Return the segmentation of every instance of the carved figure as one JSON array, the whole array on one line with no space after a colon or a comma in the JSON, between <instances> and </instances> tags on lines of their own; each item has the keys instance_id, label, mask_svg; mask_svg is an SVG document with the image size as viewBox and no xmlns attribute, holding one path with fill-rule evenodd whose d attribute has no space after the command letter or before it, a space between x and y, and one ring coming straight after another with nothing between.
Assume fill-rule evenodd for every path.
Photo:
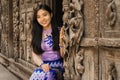
<instances>
[{"instance_id":1,"label":"carved figure","mask_svg":"<svg viewBox=\"0 0 120 80\"><path fill-rule=\"evenodd\" d=\"M26 50L25 52L26 48L26 44L25 43L26 39L26 35L24 29L24 22L23 17L20 21L20 27L19 25L20 35L20 58L26 59L25 58Z\"/></svg>"},{"instance_id":2,"label":"carved figure","mask_svg":"<svg viewBox=\"0 0 120 80\"><path fill-rule=\"evenodd\" d=\"M116 6L115 1L113 0L108 0L108 4L106 12L108 23L110 26L114 26L116 22L117 17Z\"/></svg>"},{"instance_id":3,"label":"carved figure","mask_svg":"<svg viewBox=\"0 0 120 80\"><path fill-rule=\"evenodd\" d=\"M81 75L84 71L83 61L84 57L84 50L83 49L81 50L76 54L75 61L75 66L76 74L80 76L81 78Z\"/></svg>"},{"instance_id":4,"label":"carved figure","mask_svg":"<svg viewBox=\"0 0 120 80\"><path fill-rule=\"evenodd\" d=\"M25 26L26 27L26 31L27 41L27 61L30 61L31 56L30 55L32 51L30 46L31 44L31 37L32 39L31 34L31 19L32 15L29 15L27 18L27 22Z\"/></svg>"},{"instance_id":5,"label":"carved figure","mask_svg":"<svg viewBox=\"0 0 120 80\"><path fill-rule=\"evenodd\" d=\"M83 16L81 11L82 11L83 0L72 0L72 4L71 2L70 6L72 9L71 14L75 14L74 15L69 21L70 27L70 46L76 45L76 51L77 53L79 45L81 40L81 38L83 34ZM79 44L77 45L75 44Z\"/></svg>"},{"instance_id":6,"label":"carved figure","mask_svg":"<svg viewBox=\"0 0 120 80\"><path fill-rule=\"evenodd\" d=\"M108 72L108 80L117 80L117 71L114 63L112 63L109 65Z\"/></svg>"},{"instance_id":7,"label":"carved figure","mask_svg":"<svg viewBox=\"0 0 120 80\"><path fill-rule=\"evenodd\" d=\"M63 3L63 9L64 13L63 18L63 23L64 33L65 37L63 39L65 47L64 45L64 47L66 51L63 53L67 53L68 52L66 48L68 47L69 37L69 26L68 22L70 18L70 12L69 5L69 1L68 0L64 0Z\"/></svg>"},{"instance_id":8,"label":"carved figure","mask_svg":"<svg viewBox=\"0 0 120 80\"><path fill-rule=\"evenodd\" d=\"M76 54L75 59L75 72L77 76L75 80L81 80L82 79L82 75L84 71L83 60L84 59L84 55L82 54L84 54L84 50L83 49L81 50Z\"/></svg>"},{"instance_id":9,"label":"carved figure","mask_svg":"<svg viewBox=\"0 0 120 80\"><path fill-rule=\"evenodd\" d=\"M2 23L0 19L0 34L2 30Z\"/></svg>"},{"instance_id":10,"label":"carved figure","mask_svg":"<svg viewBox=\"0 0 120 80\"><path fill-rule=\"evenodd\" d=\"M19 9L17 5L18 5L18 0L14 0L13 3L13 42L14 50L13 48L14 52L14 59L17 60L18 56L18 44L19 34L18 31L19 33L18 26L18 14L19 16L18 11Z\"/></svg>"},{"instance_id":11,"label":"carved figure","mask_svg":"<svg viewBox=\"0 0 120 80\"><path fill-rule=\"evenodd\" d=\"M24 0L20 0L20 3L23 4L24 4Z\"/></svg>"}]
</instances>

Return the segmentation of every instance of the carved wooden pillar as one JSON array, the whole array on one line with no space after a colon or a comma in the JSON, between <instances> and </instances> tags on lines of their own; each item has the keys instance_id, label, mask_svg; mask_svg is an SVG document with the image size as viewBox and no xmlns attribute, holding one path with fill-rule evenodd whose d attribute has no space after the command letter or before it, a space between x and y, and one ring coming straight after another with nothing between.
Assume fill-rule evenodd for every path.
<instances>
[{"instance_id":1,"label":"carved wooden pillar","mask_svg":"<svg viewBox=\"0 0 120 80\"><path fill-rule=\"evenodd\" d=\"M10 0L9 3L9 22L8 26L9 24L8 29L8 44L9 42L8 46L9 48L8 49L9 53L9 57L13 58L13 9L12 0Z\"/></svg>"},{"instance_id":2,"label":"carved wooden pillar","mask_svg":"<svg viewBox=\"0 0 120 80\"><path fill-rule=\"evenodd\" d=\"M31 39L32 37L31 37L31 21L33 17L33 6L31 6L31 5L35 5L37 2L34 3L34 2L32 3L31 1L30 3L26 3L26 12L25 13L26 13L26 20L25 20L26 21L24 27L25 30L24 30L26 34L25 34L26 35L26 53L25 54L26 54L26 59L25 60L30 62L31 61L31 57L32 57L31 52L32 52L32 48L31 48ZM28 4L28 5L27 5ZM30 6L29 6L30 5Z\"/></svg>"},{"instance_id":3,"label":"carved wooden pillar","mask_svg":"<svg viewBox=\"0 0 120 80\"><path fill-rule=\"evenodd\" d=\"M13 49L14 57L12 57L16 60L18 57L18 55L19 51L18 53L19 49L19 32L18 28L19 22L19 0L13 0Z\"/></svg>"},{"instance_id":4,"label":"carved wooden pillar","mask_svg":"<svg viewBox=\"0 0 120 80\"><path fill-rule=\"evenodd\" d=\"M24 23L25 25L25 21L22 17L20 20L19 31L20 32L19 37L19 57L20 59L24 59L25 61L26 49L26 32L23 30L25 30Z\"/></svg>"},{"instance_id":5,"label":"carved wooden pillar","mask_svg":"<svg viewBox=\"0 0 120 80\"><path fill-rule=\"evenodd\" d=\"M64 53L65 67L65 73L64 75L66 80L82 80L82 76L84 72L83 59L84 61L84 50L80 48L80 45L83 34L84 29L83 20L83 10L82 12L83 6L83 0L70 0L72 1L67 0L63 0L63 9L64 13L63 18L64 29L66 38L64 38L64 41L66 42L64 42L66 50Z\"/></svg>"},{"instance_id":6,"label":"carved wooden pillar","mask_svg":"<svg viewBox=\"0 0 120 80\"><path fill-rule=\"evenodd\" d=\"M32 13L28 13L27 17L27 21L25 27L26 27L26 31L27 35L26 33L27 39L26 38L27 47L26 45L27 49L27 52L26 50L27 54L26 60L29 61L30 61L32 57L31 53L32 54L31 41L32 36L31 35L31 29L32 31L31 22L33 13L32 15Z\"/></svg>"},{"instance_id":7,"label":"carved wooden pillar","mask_svg":"<svg viewBox=\"0 0 120 80\"><path fill-rule=\"evenodd\" d=\"M1 44L2 50L1 48L1 53L7 56L8 57L9 56L8 47L8 38L9 24L9 4L8 6L9 2L10 1L1 1L1 22L2 26L1 39ZM3 12L4 12L4 13L3 14Z\"/></svg>"}]
</instances>

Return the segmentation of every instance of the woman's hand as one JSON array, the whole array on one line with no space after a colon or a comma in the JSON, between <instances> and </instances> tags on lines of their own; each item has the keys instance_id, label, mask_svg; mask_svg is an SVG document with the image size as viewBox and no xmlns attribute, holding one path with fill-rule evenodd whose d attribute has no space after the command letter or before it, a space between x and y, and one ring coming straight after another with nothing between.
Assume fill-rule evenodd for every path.
<instances>
[{"instance_id":1,"label":"woman's hand","mask_svg":"<svg viewBox=\"0 0 120 80\"><path fill-rule=\"evenodd\" d=\"M44 72L48 72L50 69L50 68L49 64L42 64L41 67L42 68Z\"/></svg>"},{"instance_id":2,"label":"woman's hand","mask_svg":"<svg viewBox=\"0 0 120 80\"><path fill-rule=\"evenodd\" d=\"M64 43L63 42L64 34L64 27L65 26L61 27L60 34L60 44Z\"/></svg>"}]
</instances>

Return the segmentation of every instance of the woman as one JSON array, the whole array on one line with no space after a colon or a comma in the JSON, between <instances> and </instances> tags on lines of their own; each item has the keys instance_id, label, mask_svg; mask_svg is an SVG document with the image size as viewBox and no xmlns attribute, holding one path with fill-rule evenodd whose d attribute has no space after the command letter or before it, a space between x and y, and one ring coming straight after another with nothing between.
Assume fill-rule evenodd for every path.
<instances>
[{"instance_id":1,"label":"woman","mask_svg":"<svg viewBox=\"0 0 120 80\"><path fill-rule=\"evenodd\" d=\"M32 54L34 62L35 62L38 67L33 73L30 78L30 80L63 80L63 71L64 73L63 66L63 60L60 53L62 50L61 48L60 50L59 42L59 38L61 43L62 33L61 31L59 36L59 31L57 27L58 27L55 23L54 15L52 13L51 8L46 5L41 4L39 5L38 5L34 12L33 21L32 38L32 44L33 50ZM60 35L60 39L59 37Z\"/></svg>"}]
</instances>

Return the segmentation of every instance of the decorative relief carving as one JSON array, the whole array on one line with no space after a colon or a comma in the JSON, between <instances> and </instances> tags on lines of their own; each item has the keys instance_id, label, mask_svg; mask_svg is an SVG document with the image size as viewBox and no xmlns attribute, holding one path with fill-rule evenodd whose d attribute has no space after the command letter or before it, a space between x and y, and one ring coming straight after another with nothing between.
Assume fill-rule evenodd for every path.
<instances>
[{"instance_id":1,"label":"decorative relief carving","mask_svg":"<svg viewBox=\"0 0 120 80\"><path fill-rule=\"evenodd\" d=\"M23 17L20 21L19 29L20 31L20 38L19 36L20 40L19 38L20 42L19 41L20 49L19 47L20 50L20 59L25 59L26 49L26 36L25 32L26 34L24 27L24 20Z\"/></svg>"},{"instance_id":2,"label":"decorative relief carving","mask_svg":"<svg viewBox=\"0 0 120 80\"><path fill-rule=\"evenodd\" d=\"M20 4L23 5L24 4L24 0L20 0Z\"/></svg>"},{"instance_id":3,"label":"decorative relief carving","mask_svg":"<svg viewBox=\"0 0 120 80\"><path fill-rule=\"evenodd\" d=\"M19 33L17 32L19 32L18 27L19 23L18 25L19 21L18 19L19 13L18 14L19 9L18 4L18 0L13 0L13 42L14 48L13 46L14 50L13 48L14 52L14 59L17 60L18 56L18 49L19 51L18 46L19 43L18 42L19 37Z\"/></svg>"},{"instance_id":4,"label":"decorative relief carving","mask_svg":"<svg viewBox=\"0 0 120 80\"><path fill-rule=\"evenodd\" d=\"M81 49L80 45L84 30L83 17L83 10L82 12L83 6L83 0L63 0L63 9L64 13L63 17L63 21L65 36L64 41L65 51L64 60L65 72L64 77L65 75L65 80L85 80L83 75L85 70L85 67L90 67L88 66L84 66L84 60L88 61L91 63L91 58L87 60L86 60L86 56L84 54L84 49ZM24 7L26 6L25 1L30 5L30 1L33 1L35 6L38 2L42 1L43 3L43 0L20 0L13 0L13 39L14 57L15 61L18 57L18 53L20 53L19 55L20 59L22 59L29 61L31 60L31 49L30 45L31 39L31 34L30 36L31 29L30 22L32 18L32 10L31 12L27 12L29 11L25 8L29 8L31 6ZM2 52L6 56L8 56L8 34L9 28L8 30L9 25L8 6L9 8L7 1L10 1L8 0L0 0L1 4L0 5L0 28L2 28L0 32L2 36L1 38ZM115 24L117 19L117 16L115 0L107 0L108 3L106 13L108 23L111 27L116 25ZM104 74L106 75L106 72L108 76L106 76L105 77L107 77L107 80L117 80L117 78L119 78L117 74L119 70L116 64L114 63L112 63L108 65L108 69ZM95 8L97 18L96 16L96 23L99 18L99 16L98 16L100 12L98 12L99 10L97 5L99 5L96 3L100 3L96 0L92 0L95 1L95 5L93 5ZM105 45L108 45L104 47L111 47L112 44L112 47L119 47L119 44L114 45L111 43L111 45L107 44ZM19 1L22 6L24 8L19 9ZM19 22L19 17L22 14L25 14L22 18L20 17L21 18ZM112 39L114 43L115 42L118 41L119 43L119 40L114 41L114 39ZM108 40L107 43L111 42L108 39L105 40ZM54 5L51 0L51 5ZM21 10L21 14L20 13L19 15L19 10ZM106 54L108 52L101 52ZM6 14L2 14L3 11ZM99 64L97 64L97 66L98 68ZM88 45L84 46L87 47L88 47ZM21 64L25 65L22 63L21 63ZM94 69L97 70L99 70L98 69ZM94 75L95 77L97 76L95 75ZM26 61L24 62L27 63ZM96 66L94 67L95 68L96 68ZM96 77L95 79L97 80ZM102 44L101 46L103 46ZM19 49L18 47L19 45ZM106 68L106 65L105 66ZM94 73L94 70L93 71ZM87 74L87 71L86 72Z\"/></svg>"},{"instance_id":5,"label":"decorative relief carving","mask_svg":"<svg viewBox=\"0 0 120 80\"><path fill-rule=\"evenodd\" d=\"M117 70L116 69L114 61L113 63L111 63L108 67L108 80L117 80Z\"/></svg>"},{"instance_id":6,"label":"decorative relief carving","mask_svg":"<svg viewBox=\"0 0 120 80\"><path fill-rule=\"evenodd\" d=\"M26 0L27 3L31 3L33 1L31 0Z\"/></svg>"},{"instance_id":7,"label":"decorative relief carving","mask_svg":"<svg viewBox=\"0 0 120 80\"><path fill-rule=\"evenodd\" d=\"M77 77L78 78L74 80L82 80L82 75L84 72L83 59L84 61L84 50L83 49L79 51L75 56L75 72Z\"/></svg>"},{"instance_id":8,"label":"decorative relief carving","mask_svg":"<svg viewBox=\"0 0 120 80\"><path fill-rule=\"evenodd\" d=\"M36 3L44 0L35 0L35 4Z\"/></svg>"},{"instance_id":9,"label":"decorative relief carving","mask_svg":"<svg viewBox=\"0 0 120 80\"><path fill-rule=\"evenodd\" d=\"M64 33L65 36L63 40L64 42L64 49L65 47L64 51L65 49L64 53L68 53L67 47L68 49L69 36L69 23L68 22L70 18L70 12L69 5L69 1L68 0L64 0L63 3L63 9L64 13L63 18L63 23L64 31L65 35Z\"/></svg>"},{"instance_id":10,"label":"decorative relief carving","mask_svg":"<svg viewBox=\"0 0 120 80\"><path fill-rule=\"evenodd\" d=\"M9 53L8 50L8 38L9 24L9 15L8 17L9 13L9 10L8 12L9 7L8 3L9 5L9 1L7 1L1 0L0 3L0 19L1 29L1 33L0 31L1 35L1 49L2 47L1 52L2 54L6 55L7 58ZM3 12L4 12L4 13L3 14Z\"/></svg>"},{"instance_id":11,"label":"decorative relief carving","mask_svg":"<svg viewBox=\"0 0 120 80\"><path fill-rule=\"evenodd\" d=\"M83 50L80 50L80 44L83 34L84 29L83 26L84 28L83 21L83 15L82 11L83 7L83 0L70 0L72 1L67 0L63 0L63 9L64 13L63 18L63 22L64 28L65 38L63 39L65 48L64 56L64 60L65 64L64 63L65 68L65 72L64 76L69 80L81 80L82 75L84 71L84 67L82 63L83 59L83 54L84 54Z\"/></svg>"},{"instance_id":12,"label":"decorative relief carving","mask_svg":"<svg viewBox=\"0 0 120 80\"><path fill-rule=\"evenodd\" d=\"M5 54L7 57L9 57L9 53L8 50L9 48L8 48L9 18L8 15L5 16L5 20L6 22L5 25L6 27L4 28L5 30L6 31L5 34L7 36L5 37ZM8 32L6 33L6 32Z\"/></svg>"},{"instance_id":13,"label":"decorative relief carving","mask_svg":"<svg viewBox=\"0 0 120 80\"><path fill-rule=\"evenodd\" d=\"M113 26L115 25L117 18L116 5L114 0L107 0L108 5L106 10L106 14L108 22L108 25L112 27Z\"/></svg>"},{"instance_id":14,"label":"decorative relief carving","mask_svg":"<svg viewBox=\"0 0 120 80\"><path fill-rule=\"evenodd\" d=\"M31 42L31 37L32 39L31 32L31 27L32 29L31 25L32 15L33 17L32 13L28 13L27 20L27 22L25 26L26 27L26 31L27 35L26 33L27 39L26 38L27 42L27 61L30 61L31 59L31 55L30 55L32 51L31 46L30 48Z\"/></svg>"},{"instance_id":15,"label":"decorative relief carving","mask_svg":"<svg viewBox=\"0 0 120 80\"><path fill-rule=\"evenodd\" d=\"M2 27L3 26L2 21L3 23L2 18L2 9L1 0L0 2L0 35L1 35ZM1 37L1 36L0 36L0 37Z\"/></svg>"}]
</instances>

